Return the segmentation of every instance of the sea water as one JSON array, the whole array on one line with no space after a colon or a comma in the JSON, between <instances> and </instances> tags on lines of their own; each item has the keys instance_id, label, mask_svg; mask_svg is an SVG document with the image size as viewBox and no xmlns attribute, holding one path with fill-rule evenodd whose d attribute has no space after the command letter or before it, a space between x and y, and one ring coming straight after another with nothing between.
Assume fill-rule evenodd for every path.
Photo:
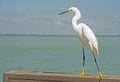
<instances>
[{"instance_id":1,"label":"sea water","mask_svg":"<svg viewBox=\"0 0 120 82\"><path fill-rule=\"evenodd\" d=\"M0 82L2 82L3 74L4 73L10 71L20 70L21 71L32 71L49 72L53 72L70 73L74 74L79 73L81 72L82 66L82 55L81 44L79 40L76 36L23 36L25 35L19 36L13 36L9 35L7 36L0 36ZM116 75L114 76L120 75L120 37L99 37L98 35L99 47L99 55L97 56L96 57L100 68L104 75ZM97 70L96 66L94 62L93 55L92 55L90 50L86 48L85 51L86 56L85 67L85 72L89 74L97 74Z\"/></svg>"}]
</instances>

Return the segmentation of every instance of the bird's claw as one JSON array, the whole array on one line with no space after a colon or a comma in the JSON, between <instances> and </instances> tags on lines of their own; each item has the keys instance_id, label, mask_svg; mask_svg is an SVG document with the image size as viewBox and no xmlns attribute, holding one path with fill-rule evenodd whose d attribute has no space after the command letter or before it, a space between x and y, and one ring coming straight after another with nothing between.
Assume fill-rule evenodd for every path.
<instances>
[{"instance_id":1,"label":"bird's claw","mask_svg":"<svg viewBox=\"0 0 120 82\"><path fill-rule=\"evenodd\" d=\"M89 75L85 73L82 73L78 74L75 75L83 77L85 76L87 76Z\"/></svg>"},{"instance_id":2,"label":"bird's claw","mask_svg":"<svg viewBox=\"0 0 120 82\"><path fill-rule=\"evenodd\" d=\"M79 74L75 74L82 77L87 76L89 75L85 73L84 68L83 68L81 73Z\"/></svg>"},{"instance_id":3,"label":"bird's claw","mask_svg":"<svg viewBox=\"0 0 120 82\"><path fill-rule=\"evenodd\" d=\"M107 78L109 76L104 76L100 71L96 77L99 78L103 79L101 78Z\"/></svg>"}]
</instances>

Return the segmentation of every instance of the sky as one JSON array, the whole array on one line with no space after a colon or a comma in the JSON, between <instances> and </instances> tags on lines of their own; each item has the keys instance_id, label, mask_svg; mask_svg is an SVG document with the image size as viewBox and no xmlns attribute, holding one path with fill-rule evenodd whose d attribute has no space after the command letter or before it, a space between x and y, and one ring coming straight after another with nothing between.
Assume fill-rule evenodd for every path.
<instances>
[{"instance_id":1,"label":"sky","mask_svg":"<svg viewBox=\"0 0 120 82\"><path fill-rule=\"evenodd\" d=\"M81 22L87 24L93 31L96 35L120 35L120 0L0 0L0 34L43 34L47 35L51 34L64 35L73 35L75 34L72 27L71 21L74 14L57 15L61 12L66 10L70 7L76 7L80 10L82 17L78 22L79 23Z\"/></svg>"}]
</instances>

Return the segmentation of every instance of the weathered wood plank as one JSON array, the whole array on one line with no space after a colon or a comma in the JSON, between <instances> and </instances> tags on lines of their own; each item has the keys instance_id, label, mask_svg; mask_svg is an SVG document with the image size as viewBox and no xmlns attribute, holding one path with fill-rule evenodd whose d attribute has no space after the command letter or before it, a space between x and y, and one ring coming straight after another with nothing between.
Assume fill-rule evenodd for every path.
<instances>
[{"instance_id":1,"label":"weathered wood plank","mask_svg":"<svg viewBox=\"0 0 120 82\"><path fill-rule=\"evenodd\" d=\"M109 76L106 78L101 79L101 81L98 77L97 79L96 76L92 75L90 75L83 77L78 76L74 74L70 74L56 73L39 72L38 72L22 71L14 71L10 72L7 72L3 74L3 82L120 82L120 76Z\"/></svg>"}]
</instances>

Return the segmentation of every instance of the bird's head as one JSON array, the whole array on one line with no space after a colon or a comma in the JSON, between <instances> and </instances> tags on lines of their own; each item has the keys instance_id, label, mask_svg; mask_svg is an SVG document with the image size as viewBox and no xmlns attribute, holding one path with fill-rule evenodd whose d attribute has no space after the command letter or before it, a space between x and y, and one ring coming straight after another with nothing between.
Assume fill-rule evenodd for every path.
<instances>
[{"instance_id":1,"label":"bird's head","mask_svg":"<svg viewBox=\"0 0 120 82\"><path fill-rule=\"evenodd\" d=\"M58 14L61 15L67 13L69 13L79 11L76 7L70 7L68 10L60 13Z\"/></svg>"}]
</instances>

